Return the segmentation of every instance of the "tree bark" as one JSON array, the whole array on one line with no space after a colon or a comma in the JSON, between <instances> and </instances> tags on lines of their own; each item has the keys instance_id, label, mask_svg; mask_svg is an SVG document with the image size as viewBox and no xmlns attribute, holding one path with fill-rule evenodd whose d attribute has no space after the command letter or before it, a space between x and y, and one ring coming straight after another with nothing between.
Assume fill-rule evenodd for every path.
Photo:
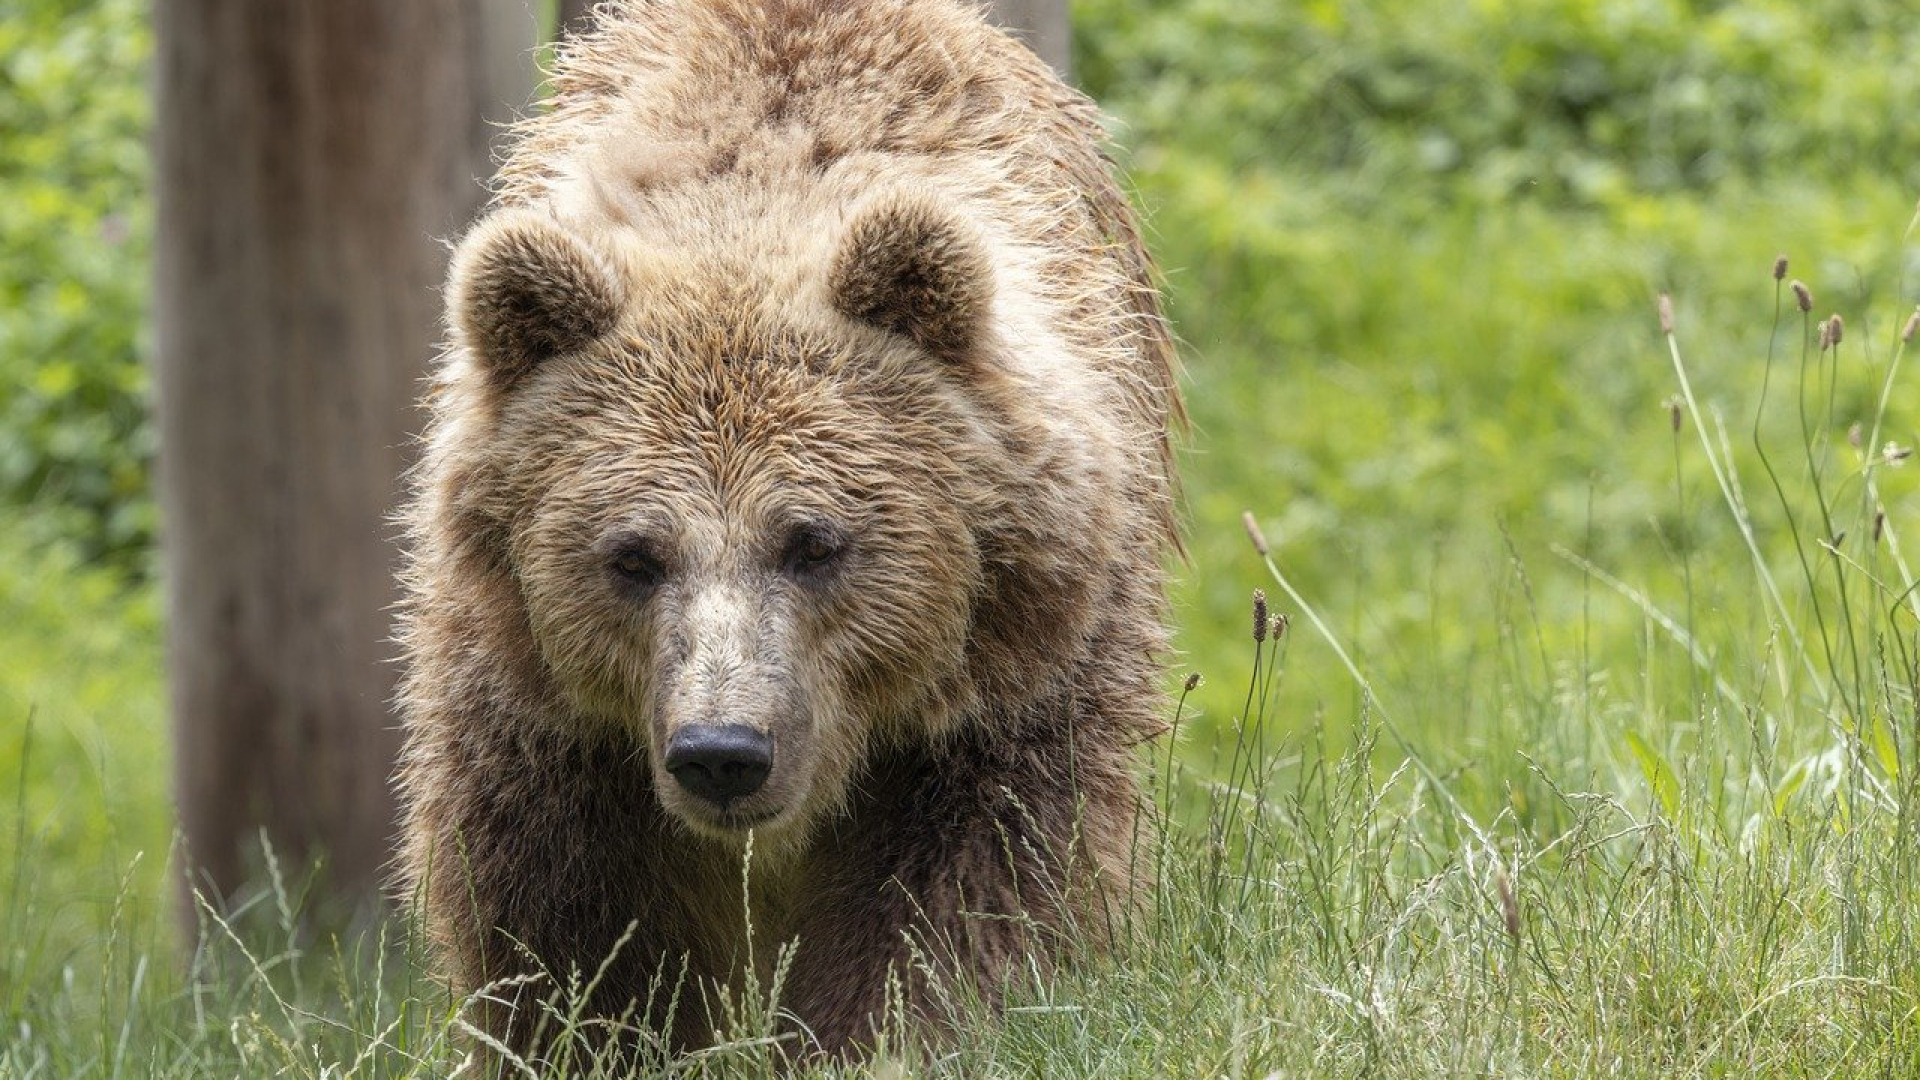
<instances>
[{"instance_id":1,"label":"tree bark","mask_svg":"<svg viewBox=\"0 0 1920 1080\"><path fill-rule=\"evenodd\" d=\"M1071 26L1068 0L991 0L991 13L996 22L1013 31L1064 79L1071 79Z\"/></svg>"},{"instance_id":2,"label":"tree bark","mask_svg":"<svg viewBox=\"0 0 1920 1080\"><path fill-rule=\"evenodd\" d=\"M436 349L446 240L481 206L499 124L527 101L534 20L519 0L159 0L157 7L157 228L154 303L164 567L168 596L176 793L192 886L225 896L249 877L254 842L264 829L284 867L322 856L333 895L357 902L375 895L395 827L389 780L398 741L389 706L394 684L389 610L395 598L396 532L389 516L409 453L422 377Z\"/></svg>"}]
</instances>

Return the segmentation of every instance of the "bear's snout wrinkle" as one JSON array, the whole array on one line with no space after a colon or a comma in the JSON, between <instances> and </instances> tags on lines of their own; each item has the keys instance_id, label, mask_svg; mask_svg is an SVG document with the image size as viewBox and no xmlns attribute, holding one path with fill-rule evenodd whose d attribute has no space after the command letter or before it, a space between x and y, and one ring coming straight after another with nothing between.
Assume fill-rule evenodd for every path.
<instances>
[{"instance_id":1,"label":"bear's snout wrinkle","mask_svg":"<svg viewBox=\"0 0 1920 1080\"><path fill-rule=\"evenodd\" d=\"M722 807L760 791L773 765L774 743L768 734L745 724L698 724L682 727L669 739L664 758L665 769L685 791Z\"/></svg>"}]
</instances>

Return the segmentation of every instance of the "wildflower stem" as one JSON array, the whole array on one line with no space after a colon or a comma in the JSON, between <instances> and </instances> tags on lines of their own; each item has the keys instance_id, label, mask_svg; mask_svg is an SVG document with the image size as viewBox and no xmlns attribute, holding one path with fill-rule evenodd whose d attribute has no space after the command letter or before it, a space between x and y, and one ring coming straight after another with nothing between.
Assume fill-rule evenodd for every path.
<instances>
[{"instance_id":1,"label":"wildflower stem","mask_svg":"<svg viewBox=\"0 0 1920 1080\"><path fill-rule=\"evenodd\" d=\"M1449 806L1477 839L1487 842L1486 835L1445 782L1401 730L1377 692L1317 611L1292 584L1279 568L1269 552L1260 556L1269 574L1293 605L1305 616L1361 690L1385 729L1423 777L1445 800Z\"/></svg>"},{"instance_id":2,"label":"wildflower stem","mask_svg":"<svg viewBox=\"0 0 1920 1080\"><path fill-rule=\"evenodd\" d=\"M1675 332L1669 328L1664 334L1683 400L1699 438L1710 470L1723 495L1750 556L1769 602L1806 668L1809 677L1818 682L1817 672L1806 652L1804 643L1787 609L1777 584L1758 546L1749 515L1743 509L1733 493L1726 470L1714 448L1692 388ZM1786 688L1782 673L1783 693Z\"/></svg>"},{"instance_id":3,"label":"wildflower stem","mask_svg":"<svg viewBox=\"0 0 1920 1080\"><path fill-rule=\"evenodd\" d=\"M1886 509L1878 489L1876 474L1883 457L1880 438L1893 387L1905 353L1909 336L1903 333L1895 343L1895 347L1872 419L1871 433L1862 447L1864 457L1863 488L1866 504L1863 517L1870 520L1875 513L1884 514ZM1920 592L1913 589L1916 580L1905 559L1894 530L1889 525L1884 528L1889 554L1899 572L1906 598L1916 618L1920 620ZM1911 236L1916 223L1920 223L1920 210L1902 238L1903 242Z\"/></svg>"}]
</instances>

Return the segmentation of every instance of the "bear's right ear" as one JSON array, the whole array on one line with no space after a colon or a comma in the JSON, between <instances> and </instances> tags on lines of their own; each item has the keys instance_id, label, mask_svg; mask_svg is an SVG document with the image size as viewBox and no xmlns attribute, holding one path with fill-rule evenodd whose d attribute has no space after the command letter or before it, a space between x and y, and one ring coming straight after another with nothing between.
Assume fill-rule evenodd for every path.
<instances>
[{"instance_id":1,"label":"bear's right ear","mask_svg":"<svg viewBox=\"0 0 1920 1080\"><path fill-rule=\"evenodd\" d=\"M625 297L619 276L598 253L548 215L529 209L508 209L489 216L471 230L453 255L449 283L449 310L454 329L475 358L502 387L510 387L544 361L582 348L615 329Z\"/></svg>"}]
</instances>

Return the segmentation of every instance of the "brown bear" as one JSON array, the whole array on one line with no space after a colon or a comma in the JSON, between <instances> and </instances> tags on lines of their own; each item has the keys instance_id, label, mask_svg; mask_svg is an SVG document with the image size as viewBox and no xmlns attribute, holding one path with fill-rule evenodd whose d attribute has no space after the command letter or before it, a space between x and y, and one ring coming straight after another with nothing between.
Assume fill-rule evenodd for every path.
<instances>
[{"instance_id":1,"label":"brown bear","mask_svg":"<svg viewBox=\"0 0 1920 1080\"><path fill-rule=\"evenodd\" d=\"M783 943L791 949L779 998L798 1047L844 1054L867 1045L893 1015L936 1024L959 979L990 1003L1013 975L1044 967L1067 946L1108 943L1130 907L1142 818L1133 749L1160 728L1164 558L1176 542L1168 432L1178 410L1172 348L1138 230L1103 152L1097 111L1016 41L955 0L615 0L557 60L550 106L521 124L491 209L457 247L447 293L452 342L428 398L431 416L408 521L403 879L457 989L492 987L480 1026L507 1048L538 1054L551 1027L537 996L594 975L587 1015L651 1025L680 1047L714 1038L716 989L769 982Z\"/></svg>"}]
</instances>

